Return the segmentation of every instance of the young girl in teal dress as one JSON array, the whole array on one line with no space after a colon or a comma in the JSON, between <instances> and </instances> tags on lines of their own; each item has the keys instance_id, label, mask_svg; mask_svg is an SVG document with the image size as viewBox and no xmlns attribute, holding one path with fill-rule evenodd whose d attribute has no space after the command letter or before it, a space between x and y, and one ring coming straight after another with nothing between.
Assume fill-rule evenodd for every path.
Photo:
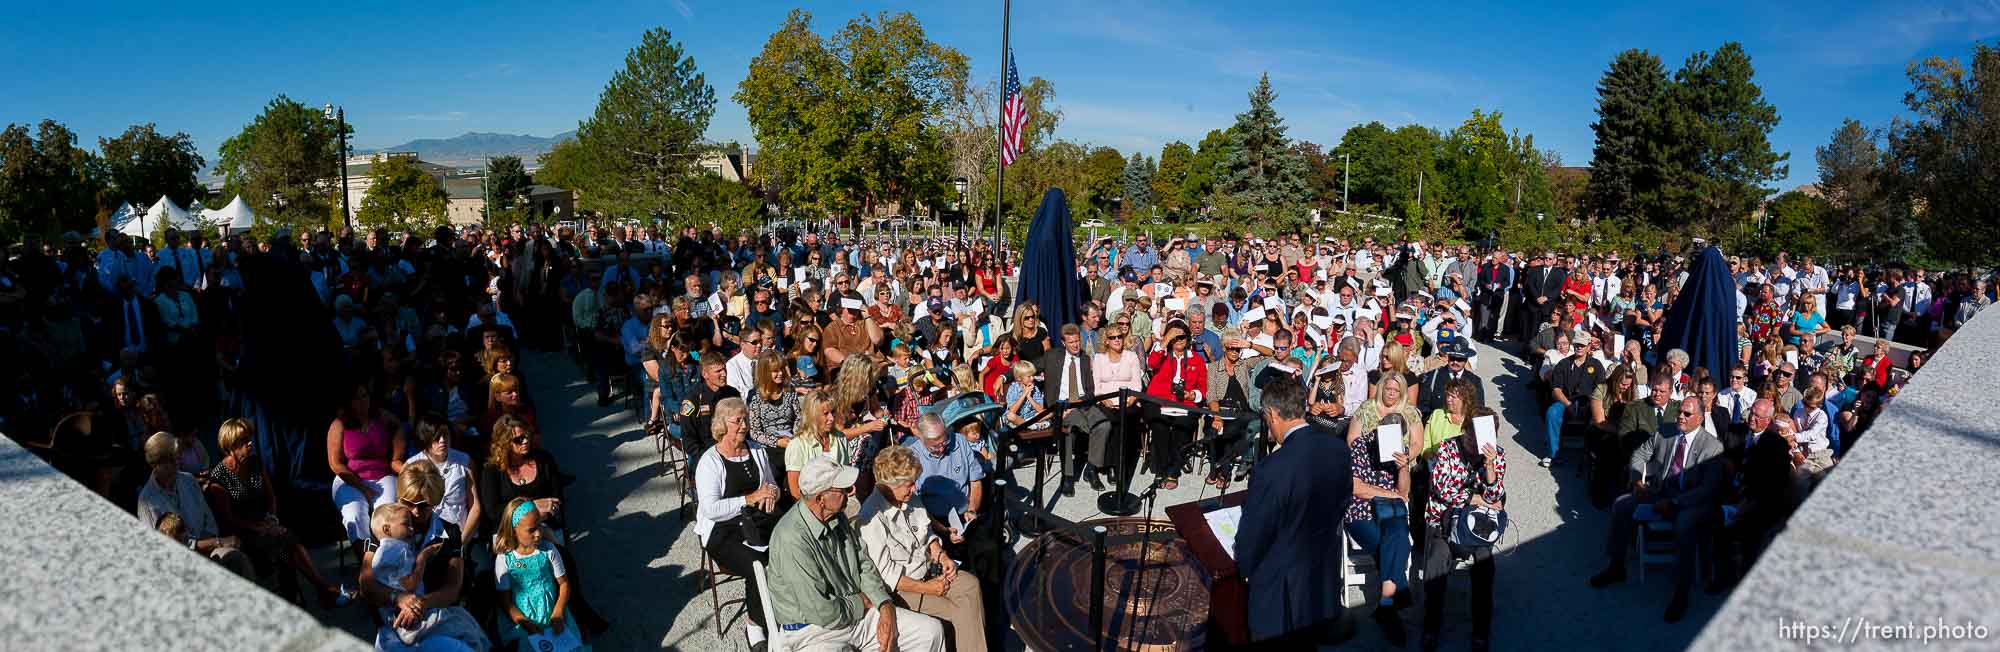
<instances>
[{"instance_id":1,"label":"young girl in teal dress","mask_svg":"<svg viewBox=\"0 0 2000 652\"><path fill-rule=\"evenodd\" d=\"M501 552L496 558L497 588L501 593L505 619L500 632L501 642L527 641L520 649L549 650L588 650L566 612L572 588L559 555L553 545L543 541L540 515L532 500L517 497L506 506L507 525L498 532Z\"/></svg>"}]
</instances>

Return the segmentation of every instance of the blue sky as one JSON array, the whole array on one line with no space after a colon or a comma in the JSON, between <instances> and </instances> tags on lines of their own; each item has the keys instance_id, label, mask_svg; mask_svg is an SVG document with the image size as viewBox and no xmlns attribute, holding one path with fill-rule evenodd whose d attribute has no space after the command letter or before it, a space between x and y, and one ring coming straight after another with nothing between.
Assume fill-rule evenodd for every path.
<instances>
[{"instance_id":1,"label":"blue sky","mask_svg":"<svg viewBox=\"0 0 2000 652\"><path fill-rule=\"evenodd\" d=\"M1064 115L1059 137L1155 154L1169 140L1197 141L1207 130L1228 125L1260 72L1270 72L1291 135L1330 145L1351 125L1374 120L1452 128L1475 107L1505 112L1504 126L1531 134L1573 166L1589 163L1595 82L1616 52L1635 47L1650 50L1675 69L1690 53L1741 40L1754 59L1758 80L1783 119L1772 135L1775 148L1793 154L1785 189L1817 178L1811 152L1848 116L1878 128L1900 113L1907 63L1932 54L1967 58L1974 42L2000 36L2000 0L1846 3L1604 2L1470 3L1293 2L1081 2L1022 0L1014 5L1013 40L1021 73L1053 80ZM744 109L728 99L766 38L793 5L742 1L638 0L564 3L241 3L75 2L15 6L0 38L0 123L58 118L90 144L140 121L191 134L208 157L279 92L311 104L343 103L361 148L476 131L549 135L574 128L645 28L664 25L690 50L720 99L709 135L713 140L751 140ZM934 38L971 56L974 77L991 80L997 72L999 2L827 3L805 3L823 34L862 12L910 10Z\"/></svg>"}]
</instances>

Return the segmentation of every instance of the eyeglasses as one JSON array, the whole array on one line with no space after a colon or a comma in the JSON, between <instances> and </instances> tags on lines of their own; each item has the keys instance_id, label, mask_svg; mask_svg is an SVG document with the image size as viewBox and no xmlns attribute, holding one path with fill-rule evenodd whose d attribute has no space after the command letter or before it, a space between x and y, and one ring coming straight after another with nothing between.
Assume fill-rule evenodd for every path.
<instances>
[{"instance_id":1,"label":"eyeglasses","mask_svg":"<svg viewBox=\"0 0 2000 652\"><path fill-rule=\"evenodd\" d=\"M1693 417L1698 415L1698 412L1688 411L1681 411L1679 416L1686 417Z\"/></svg>"},{"instance_id":2,"label":"eyeglasses","mask_svg":"<svg viewBox=\"0 0 2000 652\"><path fill-rule=\"evenodd\" d=\"M517 435L510 439L512 444L519 445L524 445L529 443L530 439L527 435Z\"/></svg>"},{"instance_id":3,"label":"eyeglasses","mask_svg":"<svg viewBox=\"0 0 2000 652\"><path fill-rule=\"evenodd\" d=\"M1781 370L1781 371L1776 372L1776 375L1783 377L1790 377L1794 375L1794 372Z\"/></svg>"}]
</instances>

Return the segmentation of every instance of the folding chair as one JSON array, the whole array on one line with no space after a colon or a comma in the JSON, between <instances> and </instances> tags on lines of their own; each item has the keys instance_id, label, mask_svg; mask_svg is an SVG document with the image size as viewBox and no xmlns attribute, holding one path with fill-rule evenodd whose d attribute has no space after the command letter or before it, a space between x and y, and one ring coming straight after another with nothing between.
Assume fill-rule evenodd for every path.
<instances>
[{"instance_id":1,"label":"folding chair","mask_svg":"<svg viewBox=\"0 0 2000 652\"><path fill-rule=\"evenodd\" d=\"M729 582L746 581L743 577L731 574L714 562L704 548L701 553L701 561L705 584L704 591L710 596L713 608L712 615L718 638L727 638L720 615L724 606L746 601L746 599L738 599L722 602L717 591L718 587ZM767 637L770 632L775 627L767 627ZM753 607L746 604L745 610ZM734 621L733 615L730 622ZM770 599L766 595L765 600Z\"/></svg>"},{"instance_id":2,"label":"folding chair","mask_svg":"<svg viewBox=\"0 0 2000 652\"><path fill-rule=\"evenodd\" d=\"M762 592L760 596L760 608L766 623L771 625L766 627L766 652L789 652L790 648L785 639L786 634L782 631L782 627L776 626L777 621L771 597L768 592ZM765 563L756 560L753 564L753 572L755 580L762 586L768 586L767 573Z\"/></svg>"},{"instance_id":3,"label":"folding chair","mask_svg":"<svg viewBox=\"0 0 2000 652\"><path fill-rule=\"evenodd\" d=\"M1639 583L1644 584L1647 565L1671 565L1675 563L1677 555L1674 544L1675 526L1671 520L1657 518L1652 520L1636 523L1636 537L1639 553L1639 568L1638 577Z\"/></svg>"}]
</instances>

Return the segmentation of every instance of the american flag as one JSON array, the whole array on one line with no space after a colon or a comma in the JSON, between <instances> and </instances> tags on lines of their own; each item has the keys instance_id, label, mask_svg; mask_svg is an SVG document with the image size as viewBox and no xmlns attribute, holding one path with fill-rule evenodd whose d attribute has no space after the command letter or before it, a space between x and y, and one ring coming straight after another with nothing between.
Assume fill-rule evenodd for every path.
<instances>
[{"instance_id":1,"label":"american flag","mask_svg":"<svg viewBox=\"0 0 2000 652\"><path fill-rule=\"evenodd\" d=\"M1021 149L1021 134L1026 116L1018 75L1010 50L1008 57L1004 86L1004 95L1002 121L1002 145L1001 160L1003 166L1010 165L1017 157Z\"/></svg>"}]
</instances>

